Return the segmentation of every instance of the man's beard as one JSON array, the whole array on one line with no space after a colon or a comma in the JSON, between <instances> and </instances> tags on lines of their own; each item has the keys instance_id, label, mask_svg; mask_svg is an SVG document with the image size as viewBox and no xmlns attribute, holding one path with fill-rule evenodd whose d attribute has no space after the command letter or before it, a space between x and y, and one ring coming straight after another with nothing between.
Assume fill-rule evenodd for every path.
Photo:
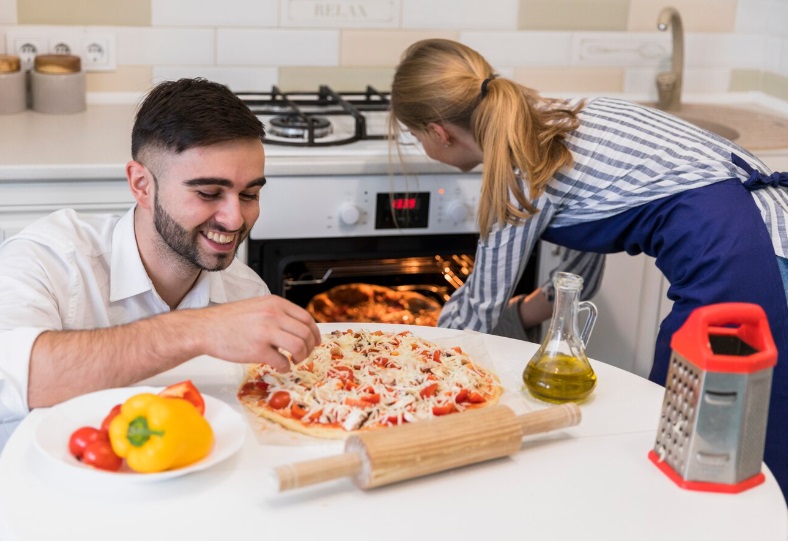
<instances>
[{"instance_id":1,"label":"man's beard","mask_svg":"<svg viewBox=\"0 0 788 541\"><path fill-rule=\"evenodd\" d=\"M169 248L181 257L183 261L196 268L209 271L217 271L225 269L232 263L238 248L245 237L247 229L244 225L237 233L238 237L235 248L232 253L223 253L206 256L199 251L199 231L189 232L172 218L159 203L158 194L154 198L154 225L160 237ZM208 223L205 228L226 233L226 229L218 225Z\"/></svg>"}]
</instances>

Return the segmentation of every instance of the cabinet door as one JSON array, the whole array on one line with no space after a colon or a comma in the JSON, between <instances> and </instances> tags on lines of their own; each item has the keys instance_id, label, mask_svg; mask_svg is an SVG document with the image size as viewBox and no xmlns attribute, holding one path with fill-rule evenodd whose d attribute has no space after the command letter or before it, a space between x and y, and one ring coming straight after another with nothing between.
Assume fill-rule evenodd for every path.
<instances>
[{"instance_id":1,"label":"cabinet door","mask_svg":"<svg viewBox=\"0 0 788 541\"><path fill-rule=\"evenodd\" d=\"M119 180L100 180L80 181L76 180L28 181L3 181L0 186L0 240L10 237L37 219L62 208L71 208L79 212L89 214L123 214L135 203L125 179Z\"/></svg>"}]
</instances>

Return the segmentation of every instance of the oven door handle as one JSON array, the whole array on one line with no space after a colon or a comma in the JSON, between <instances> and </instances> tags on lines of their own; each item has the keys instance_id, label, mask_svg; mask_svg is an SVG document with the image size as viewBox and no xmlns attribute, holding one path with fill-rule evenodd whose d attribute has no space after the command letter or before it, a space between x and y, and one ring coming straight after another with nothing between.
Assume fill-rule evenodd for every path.
<instances>
[{"instance_id":1,"label":"oven door handle","mask_svg":"<svg viewBox=\"0 0 788 541\"><path fill-rule=\"evenodd\" d=\"M329 278L332 273L333 269L329 267L321 278L309 280L294 280L288 279L284 280L284 288L289 289L294 286L307 285L317 285L325 283Z\"/></svg>"}]
</instances>

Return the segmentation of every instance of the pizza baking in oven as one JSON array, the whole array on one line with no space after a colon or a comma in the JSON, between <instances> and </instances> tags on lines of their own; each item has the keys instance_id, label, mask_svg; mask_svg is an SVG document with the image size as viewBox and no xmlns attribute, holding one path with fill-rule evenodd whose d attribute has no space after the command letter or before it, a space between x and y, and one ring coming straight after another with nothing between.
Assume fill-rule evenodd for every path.
<instances>
[{"instance_id":1,"label":"pizza baking in oven","mask_svg":"<svg viewBox=\"0 0 788 541\"><path fill-rule=\"evenodd\" d=\"M322 343L301 363L286 373L279 373L266 364L250 366L238 392L238 399L255 414L295 431L320 438L343 439L355 432L373 430L494 405L504 391L496 375L476 365L461 348L442 347L406 331L398 334L364 330L346 330L324 335Z\"/></svg>"},{"instance_id":2,"label":"pizza baking in oven","mask_svg":"<svg viewBox=\"0 0 788 541\"><path fill-rule=\"evenodd\" d=\"M317 322L327 323L334 322L369 322L431 326L436 326L441 305L435 300L413 291L403 291L371 284L356 283L337 286L323 293L316 295L309 303L306 308Z\"/></svg>"}]
</instances>

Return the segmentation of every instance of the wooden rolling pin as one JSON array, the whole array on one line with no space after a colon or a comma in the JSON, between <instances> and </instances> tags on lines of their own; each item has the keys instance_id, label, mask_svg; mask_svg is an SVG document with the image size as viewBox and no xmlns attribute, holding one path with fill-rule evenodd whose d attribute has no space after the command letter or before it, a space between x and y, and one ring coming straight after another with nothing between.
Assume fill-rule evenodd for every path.
<instances>
[{"instance_id":1,"label":"wooden rolling pin","mask_svg":"<svg viewBox=\"0 0 788 541\"><path fill-rule=\"evenodd\" d=\"M519 450L524 436L576 425L581 421L580 408L573 402L517 416L508 406L499 405L405 425L353 435L346 441L344 454L281 466L274 469L274 479L280 492L352 475L356 485L363 489L375 487L509 455Z\"/></svg>"}]
</instances>

